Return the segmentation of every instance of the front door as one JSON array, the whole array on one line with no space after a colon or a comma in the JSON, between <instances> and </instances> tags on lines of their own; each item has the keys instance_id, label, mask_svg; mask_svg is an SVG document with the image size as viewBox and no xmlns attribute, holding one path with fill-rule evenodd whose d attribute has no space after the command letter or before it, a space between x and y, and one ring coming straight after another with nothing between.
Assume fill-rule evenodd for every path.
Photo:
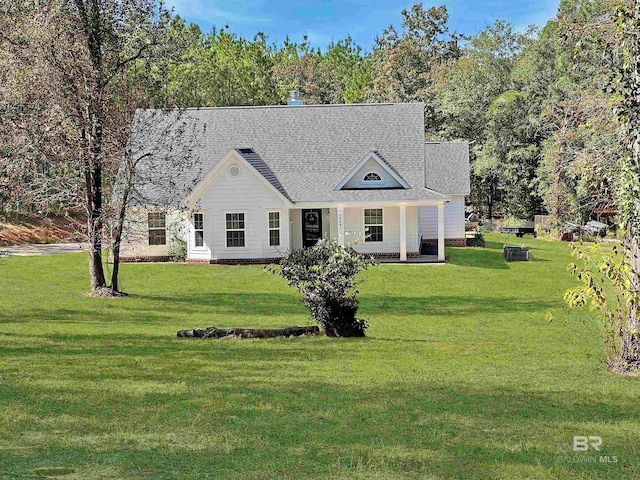
<instances>
[{"instance_id":1,"label":"front door","mask_svg":"<svg viewBox=\"0 0 640 480\"><path fill-rule=\"evenodd\" d=\"M322 211L319 209L310 209L308 210L302 210L302 229L303 247L309 247L315 245L322 237Z\"/></svg>"}]
</instances>

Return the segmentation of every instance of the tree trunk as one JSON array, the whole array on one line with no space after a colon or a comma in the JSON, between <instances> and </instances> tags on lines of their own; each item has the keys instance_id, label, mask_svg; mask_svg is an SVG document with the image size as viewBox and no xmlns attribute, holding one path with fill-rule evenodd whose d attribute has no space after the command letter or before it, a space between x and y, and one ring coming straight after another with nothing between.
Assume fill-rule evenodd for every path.
<instances>
[{"instance_id":1,"label":"tree trunk","mask_svg":"<svg viewBox=\"0 0 640 480\"><path fill-rule=\"evenodd\" d=\"M113 262L113 268L111 278L111 289L118 292L119 259L121 242L122 240L123 227L126 215L126 210L133 179L133 170L126 157L124 162L125 174L125 183L122 195L120 207L116 226L113 238L113 246L112 250Z\"/></svg>"},{"instance_id":2,"label":"tree trunk","mask_svg":"<svg viewBox=\"0 0 640 480\"><path fill-rule=\"evenodd\" d=\"M629 307L629 315L627 325L623 334L621 355L621 359L624 364L640 367L640 308L637 297L640 287L640 238L631 234L631 228L626 243L626 248L630 251L631 273L630 289L632 294L637 295L631 299Z\"/></svg>"},{"instance_id":3,"label":"tree trunk","mask_svg":"<svg viewBox=\"0 0 640 480\"><path fill-rule=\"evenodd\" d=\"M88 233L90 246L89 261L91 287L92 291L105 287L106 283L102 261L102 237L103 229L102 206L102 160L101 156L102 140L102 119L100 113L95 112L91 124L91 135L87 184Z\"/></svg>"},{"instance_id":4,"label":"tree trunk","mask_svg":"<svg viewBox=\"0 0 640 480\"><path fill-rule=\"evenodd\" d=\"M111 289L115 291L119 291L118 288L119 262L120 248L121 241L125 209L125 205L121 206L113 240L112 254L113 258L111 281Z\"/></svg>"},{"instance_id":5,"label":"tree trunk","mask_svg":"<svg viewBox=\"0 0 640 480\"><path fill-rule=\"evenodd\" d=\"M489 231L493 231L493 196L490 190L487 197L487 203L489 222L489 228L488 226Z\"/></svg>"}]
</instances>

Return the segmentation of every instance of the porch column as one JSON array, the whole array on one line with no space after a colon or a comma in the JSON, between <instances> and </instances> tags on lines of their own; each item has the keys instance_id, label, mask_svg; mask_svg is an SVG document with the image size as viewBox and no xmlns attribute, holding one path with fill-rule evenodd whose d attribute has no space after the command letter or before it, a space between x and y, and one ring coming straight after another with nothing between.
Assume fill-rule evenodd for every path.
<instances>
[{"instance_id":1,"label":"porch column","mask_svg":"<svg viewBox=\"0 0 640 480\"><path fill-rule=\"evenodd\" d=\"M407 249L406 245L407 241L407 233L406 210L406 206L402 205L399 207L400 213L400 226L399 224L400 232L400 261L404 263L407 259Z\"/></svg>"},{"instance_id":2,"label":"porch column","mask_svg":"<svg viewBox=\"0 0 640 480\"><path fill-rule=\"evenodd\" d=\"M445 248L444 225L444 203L439 203L437 206L438 233L438 261L445 261Z\"/></svg>"},{"instance_id":3,"label":"porch column","mask_svg":"<svg viewBox=\"0 0 640 480\"><path fill-rule=\"evenodd\" d=\"M344 206L337 206L337 233L338 245L345 246L345 236L344 213Z\"/></svg>"},{"instance_id":4,"label":"porch column","mask_svg":"<svg viewBox=\"0 0 640 480\"><path fill-rule=\"evenodd\" d=\"M292 250L292 241L290 231L291 231L290 220L290 209L285 207L283 212L282 219L282 225L284 228L283 237L287 239L286 245L287 249L287 253Z\"/></svg>"}]
</instances>

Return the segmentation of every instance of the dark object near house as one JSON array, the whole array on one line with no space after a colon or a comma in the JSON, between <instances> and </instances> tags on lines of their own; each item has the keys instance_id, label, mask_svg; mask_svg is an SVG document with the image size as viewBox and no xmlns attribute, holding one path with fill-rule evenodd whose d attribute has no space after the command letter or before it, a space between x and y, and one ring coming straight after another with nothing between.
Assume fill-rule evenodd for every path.
<instances>
[{"instance_id":1,"label":"dark object near house","mask_svg":"<svg viewBox=\"0 0 640 480\"><path fill-rule=\"evenodd\" d=\"M438 248L437 244L422 242L421 247L420 253L423 255L437 255L438 253Z\"/></svg>"},{"instance_id":2,"label":"dark object near house","mask_svg":"<svg viewBox=\"0 0 640 480\"><path fill-rule=\"evenodd\" d=\"M531 253L526 246L522 246L508 245L504 245L503 249L504 251L505 258L507 262L518 261L531 261Z\"/></svg>"},{"instance_id":3,"label":"dark object near house","mask_svg":"<svg viewBox=\"0 0 640 480\"><path fill-rule=\"evenodd\" d=\"M522 238L526 234L530 234L537 238L537 232L536 234L535 229L532 225L531 227L504 227L501 229L501 233L506 234L515 234L517 238Z\"/></svg>"},{"instance_id":4,"label":"dark object near house","mask_svg":"<svg viewBox=\"0 0 640 480\"><path fill-rule=\"evenodd\" d=\"M566 242L571 242L575 241L574 233L568 232L562 232L560 237L561 241Z\"/></svg>"},{"instance_id":5,"label":"dark object near house","mask_svg":"<svg viewBox=\"0 0 640 480\"><path fill-rule=\"evenodd\" d=\"M561 241L572 242L577 240L581 231L581 226L566 222L561 226L560 231L560 237Z\"/></svg>"},{"instance_id":6,"label":"dark object near house","mask_svg":"<svg viewBox=\"0 0 640 480\"><path fill-rule=\"evenodd\" d=\"M486 243L484 238L482 234L481 233L477 233L472 237L467 237L466 240L466 246L473 247L479 247L484 248L486 247Z\"/></svg>"},{"instance_id":7,"label":"dark object near house","mask_svg":"<svg viewBox=\"0 0 640 480\"><path fill-rule=\"evenodd\" d=\"M592 235L604 237L607 233L609 227L605 224L597 221L589 221L584 227L584 231Z\"/></svg>"},{"instance_id":8,"label":"dark object near house","mask_svg":"<svg viewBox=\"0 0 640 480\"><path fill-rule=\"evenodd\" d=\"M181 330L177 332L177 337L202 338L264 338L287 337L293 337L315 335L319 335L319 327L315 326L300 327L296 326L280 329L243 329L239 328L221 329L214 327L208 327L204 329Z\"/></svg>"}]
</instances>

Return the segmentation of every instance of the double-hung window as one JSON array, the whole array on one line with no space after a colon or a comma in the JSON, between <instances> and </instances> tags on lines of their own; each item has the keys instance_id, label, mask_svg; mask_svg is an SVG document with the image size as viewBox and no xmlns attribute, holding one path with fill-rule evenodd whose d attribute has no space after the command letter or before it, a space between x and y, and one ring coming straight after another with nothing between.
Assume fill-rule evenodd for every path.
<instances>
[{"instance_id":1,"label":"double-hung window","mask_svg":"<svg viewBox=\"0 0 640 480\"><path fill-rule=\"evenodd\" d=\"M204 228L203 213L194 213L193 217L194 233L194 243L195 247L204 247Z\"/></svg>"},{"instance_id":2,"label":"double-hung window","mask_svg":"<svg viewBox=\"0 0 640 480\"><path fill-rule=\"evenodd\" d=\"M383 209L364 209L365 242L383 242Z\"/></svg>"},{"instance_id":3,"label":"double-hung window","mask_svg":"<svg viewBox=\"0 0 640 480\"><path fill-rule=\"evenodd\" d=\"M269 246L280 246L280 212L269 212Z\"/></svg>"},{"instance_id":4,"label":"double-hung window","mask_svg":"<svg viewBox=\"0 0 640 480\"><path fill-rule=\"evenodd\" d=\"M245 213L226 213L226 247L245 247Z\"/></svg>"},{"instance_id":5,"label":"double-hung window","mask_svg":"<svg viewBox=\"0 0 640 480\"><path fill-rule=\"evenodd\" d=\"M165 213L159 212L148 212L148 239L149 245L166 245L166 222Z\"/></svg>"}]
</instances>

